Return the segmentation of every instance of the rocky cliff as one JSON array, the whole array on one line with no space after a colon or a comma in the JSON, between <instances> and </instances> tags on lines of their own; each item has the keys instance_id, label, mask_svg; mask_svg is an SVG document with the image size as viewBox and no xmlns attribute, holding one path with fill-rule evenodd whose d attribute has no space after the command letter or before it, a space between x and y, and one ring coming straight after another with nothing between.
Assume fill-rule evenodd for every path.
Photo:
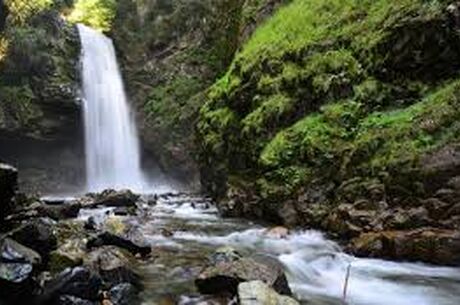
<instances>
[{"instance_id":1,"label":"rocky cliff","mask_svg":"<svg viewBox=\"0 0 460 305\"><path fill-rule=\"evenodd\" d=\"M60 15L68 9L70 4L63 1L35 1L31 2L13 0L4 2L2 12L0 48L0 158L16 165L22 170L22 179L25 184L37 190L56 189L52 181L60 182L62 174L71 171L75 177L70 178L69 184L76 184L76 176L81 177L81 162L78 161L81 154L80 117L80 103L78 97L79 84L78 61L80 50L78 34L75 27L65 22Z\"/></svg>"}]
</instances>

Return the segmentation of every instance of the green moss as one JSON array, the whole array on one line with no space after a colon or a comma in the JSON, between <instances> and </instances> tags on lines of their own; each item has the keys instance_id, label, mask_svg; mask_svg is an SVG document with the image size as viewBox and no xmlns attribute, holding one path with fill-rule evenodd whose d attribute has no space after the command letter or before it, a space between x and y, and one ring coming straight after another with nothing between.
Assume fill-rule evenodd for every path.
<instances>
[{"instance_id":1,"label":"green moss","mask_svg":"<svg viewBox=\"0 0 460 305\"><path fill-rule=\"evenodd\" d=\"M184 113L183 108L190 97L198 93L202 90L202 85L199 80L193 77L177 75L174 79L164 84L153 87L150 93L149 98L145 106L145 110L152 124L154 124L161 128L172 128L176 125Z\"/></svg>"},{"instance_id":2,"label":"green moss","mask_svg":"<svg viewBox=\"0 0 460 305\"><path fill-rule=\"evenodd\" d=\"M25 85L26 86L18 86L14 87L6 86L1 87L0 94L0 108L2 108L5 116L11 117L13 121L6 122L4 118L0 124L3 128L18 128L23 127L32 128L35 121L42 114L35 104L36 98L29 86ZM8 126L13 122L14 126Z\"/></svg>"},{"instance_id":3,"label":"green moss","mask_svg":"<svg viewBox=\"0 0 460 305\"><path fill-rule=\"evenodd\" d=\"M213 111L202 111L203 115L203 118L199 124L198 127L199 132L207 135L203 140L203 144L211 151L215 153L221 153L228 142L226 142L227 138L225 138L231 134L227 134L223 131L230 130L235 125L236 121L236 117L233 111L228 108L223 108Z\"/></svg>"},{"instance_id":4,"label":"green moss","mask_svg":"<svg viewBox=\"0 0 460 305\"><path fill-rule=\"evenodd\" d=\"M309 115L292 126L278 133L274 138L264 149L261 154L260 159L261 164L271 168L282 167L288 165L306 165L312 167L316 166L321 167L330 164L338 154L345 150L347 146L345 141L351 137L354 131L354 126L358 122L361 105L353 102L344 102L344 103L329 105L323 108L319 114Z\"/></svg>"},{"instance_id":5,"label":"green moss","mask_svg":"<svg viewBox=\"0 0 460 305\"><path fill-rule=\"evenodd\" d=\"M281 95L274 95L261 102L261 105L252 112L242 120L243 129L242 130L243 134L258 134L265 130L270 130L270 126L276 126L279 122L283 115L291 112L293 108L293 104L291 99L285 96Z\"/></svg>"},{"instance_id":6,"label":"green moss","mask_svg":"<svg viewBox=\"0 0 460 305\"><path fill-rule=\"evenodd\" d=\"M254 32L235 57L227 73L209 89L198 126L202 126L208 115L222 111L232 113L232 123L226 129L224 124L198 129L198 140L206 143L211 138L226 141L217 152L204 145L201 154L207 168L229 163L228 173L234 176L251 176L260 178L266 186L260 192L267 193L268 186L302 185L292 168L303 168L304 183L314 178L341 181L357 175L376 175L381 171L398 168L403 171L412 167L421 155L457 137L459 125L448 121L457 117L448 92L460 69L460 59L455 31L448 26L450 18L446 10L447 2L432 0L375 1L341 0L294 0L281 8ZM254 12L262 1L249 1ZM253 13L246 8L249 17ZM285 187L291 191L297 187Z\"/></svg>"},{"instance_id":7,"label":"green moss","mask_svg":"<svg viewBox=\"0 0 460 305\"><path fill-rule=\"evenodd\" d=\"M460 118L459 105L460 81L453 81L442 86L414 105L402 109L385 112L374 112L367 115L362 110L362 104L350 102L329 105L322 108L320 113L307 116L289 128L279 133L265 148L261 156L261 164L275 171L290 166L307 166L318 174L324 167L341 169L347 176L362 175L377 175L382 172L389 171L403 172L417 165L418 158L428 151L456 140L459 136L459 125L456 121Z\"/></svg>"}]
</instances>

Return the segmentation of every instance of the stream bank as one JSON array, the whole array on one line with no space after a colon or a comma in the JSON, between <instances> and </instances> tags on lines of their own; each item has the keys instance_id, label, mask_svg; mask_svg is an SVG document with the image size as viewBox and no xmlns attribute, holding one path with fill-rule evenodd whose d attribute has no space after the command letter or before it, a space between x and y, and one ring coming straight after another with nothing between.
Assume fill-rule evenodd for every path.
<instances>
[{"instance_id":1,"label":"stream bank","mask_svg":"<svg viewBox=\"0 0 460 305\"><path fill-rule=\"evenodd\" d=\"M112 304L117 305L132 304L228 304L237 295L241 304L254 297L262 304L275 299L284 304L295 304L293 297L303 304L343 304L343 287L347 270L351 266L346 304L367 305L405 304L456 305L460 297L460 269L415 263L394 262L377 259L358 258L345 253L338 244L328 239L320 232L312 230L290 230L234 218L228 219L222 218L212 200L199 194L171 193L137 195L129 191L109 191L72 198L28 198L16 193L15 179L18 172L4 165L1 174L9 173L10 185L2 184L2 201L7 202L14 196L15 206L4 213L2 224L3 233L1 239L0 279L3 288L0 298L8 304L17 304L18 300L33 301L37 304Z\"/></svg>"}]
</instances>

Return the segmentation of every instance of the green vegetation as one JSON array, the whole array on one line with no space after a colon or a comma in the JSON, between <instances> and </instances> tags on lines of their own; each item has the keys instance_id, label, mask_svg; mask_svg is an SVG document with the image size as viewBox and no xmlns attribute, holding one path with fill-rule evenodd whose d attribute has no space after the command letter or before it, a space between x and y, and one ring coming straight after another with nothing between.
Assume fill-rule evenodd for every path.
<instances>
[{"instance_id":1,"label":"green vegetation","mask_svg":"<svg viewBox=\"0 0 460 305\"><path fill-rule=\"evenodd\" d=\"M32 0L28 1L20 0L7 0L3 2L8 6L10 17L13 23L20 24L24 24L32 15L51 7L54 1L52 0Z\"/></svg>"},{"instance_id":2,"label":"green vegetation","mask_svg":"<svg viewBox=\"0 0 460 305\"><path fill-rule=\"evenodd\" d=\"M111 29L112 23L115 17L117 6L117 0L77 0L72 11L68 16L68 20L75 23L82 23L86 25L104 32L107 32Z\"/></svg>"},{"instance_id":3,"label":"green vegetation","mask_svg":"<svg viewBox=\"0 0 460 305\"><path fill-rule=\"evenodd\" d=\"M407 0L399 1L379 0L369 1L347 0L294 0L281 8L256 31L235 57L227 73L208 90L206 105L202 108L197 129L201 145L201 166L210 177L227 176L230 183L239 179L255 181L261 196L269 201L280 196L293 196L297 190L311 181L342 181L355 177L375 177L390 171L395 177L416 168L418 160L425 154L458 138L458 101L460 56L446 1ZM215 185L210 188L220 196L226 185ZM255 8L259 1L252 1Z\"/></svg>"},{"instance_id":4,"label":"green vegetation","mask_svg":"<svg viewBox=\"0 0 460 305\"><path fill-rule=\"evenodd\" d=\"M55 102L59 105L68 100L70 105L74 103L76 87L76 63L79 53L78 37L74 28L62 22L60 15L65 13L72 4L70 0L36 0L32 1L10 0L5 2L9 12L5 28L0 34L0 127L9 131L20 130L31 134L46 133L46 126L50 125L44 118L44 108L51 109L43 106L44 102L51 104Z\"/></svg>"}]
</instances>

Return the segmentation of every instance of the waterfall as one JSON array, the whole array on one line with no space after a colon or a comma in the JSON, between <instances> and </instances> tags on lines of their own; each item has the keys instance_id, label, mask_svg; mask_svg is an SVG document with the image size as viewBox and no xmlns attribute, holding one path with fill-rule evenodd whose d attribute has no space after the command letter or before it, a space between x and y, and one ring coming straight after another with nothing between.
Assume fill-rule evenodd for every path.
<instances>
[{"instance_id":1,"label":"waterfall","mask_svg":"<svg viewBox=\"0 0 460 305\"><path fill-rule=\"evenodd\" d=\"M140 191L144 185L144 179L140 164L140 153L138 137L134 120L130 111L112 41L101 33L82 25L78 25L80 35L82 43L82 61L84 124L85 128L85 143L87 182L88 191L99 191L109 188L119 189L126 188Z\"/></svg>"}]
</instances>

